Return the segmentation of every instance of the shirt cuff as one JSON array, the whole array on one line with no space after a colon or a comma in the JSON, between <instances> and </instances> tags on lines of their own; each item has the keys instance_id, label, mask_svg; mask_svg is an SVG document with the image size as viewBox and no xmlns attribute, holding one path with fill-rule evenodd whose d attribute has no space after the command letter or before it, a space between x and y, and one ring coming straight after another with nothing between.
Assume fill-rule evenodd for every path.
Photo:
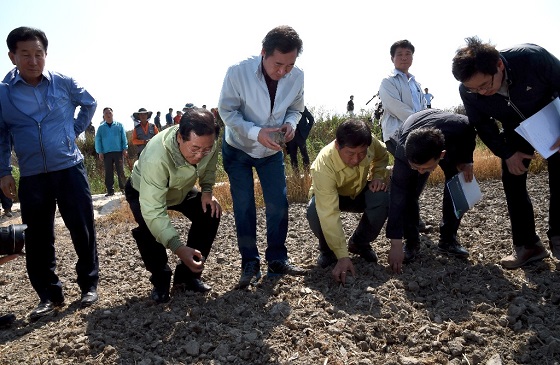
<instances>
[{"instance_id":1,"label":"shirt cuff","mask_svg":"<svg viewBox=\"0 0 560 365\"><path fill-rule=\"evenodd\" d=\"M168 247L174 254L176 250L182 246L183 246L183 244L178 236L174 236L176 237L172 237L168 242Z\"/></svg>"}]
</instances>

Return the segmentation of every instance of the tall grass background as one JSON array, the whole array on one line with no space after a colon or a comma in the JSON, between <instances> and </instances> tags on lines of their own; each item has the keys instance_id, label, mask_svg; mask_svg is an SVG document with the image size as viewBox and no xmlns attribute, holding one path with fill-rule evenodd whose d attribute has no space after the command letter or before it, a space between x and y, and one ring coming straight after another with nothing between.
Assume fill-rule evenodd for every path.
<instances>
[{"instance_id":1,"label":"tall grass background","mask_svg":"<svg viewBox=\"0 0 560 365\"><path fill-rule=\"evenodd\" d=\"M349 116L330 113L322 109L309 108L316 121L307 140L307 146L310 160L313 161L321 149L335 138L336 128ZM104 172L103 163L98 159L94 146L94 139L90 137L80 137L77 142L85 158L85 163L91 188L92 194L104 194L106 190L104 182ZM308 199L308 192L311 185L311 178L303 169L300 155L298 155L300 166L299 171L293 171L288 157L285 153L285 163L288 199L290 203L306 203ZM478 181L490 179L499 179L501 174L501 161L489 151L481 141L477 139L477 145L474 155L474 173ZM217 179L214 194L225 211L232 211L232 204L227 175L224 170L220 153L217 169ZM381 129L378 120L372 119L373 109L367 110L362 109L354 117L368 122L377 138L381 139ZM134 146L131 142L131 130L126 134L129 141L129 158L124 162L125 175L129 176L137 154ZM544 172L547 168L546 161L538 154L531 164L530 173ZM441 184L445 181L442 170L438 167L430 176L428 184ZM262 191L255 172L255 197L257 206L264 206ZM464 114L464 109L460 106L446 111ZM15 160L13 174L17 182L19 175ZM218 148L221 152L221 138L218 138ZM115 190L118 191L118 184L115 178ZM391 156L390 164L394 163Z\"/></svg>"}]
</instances>

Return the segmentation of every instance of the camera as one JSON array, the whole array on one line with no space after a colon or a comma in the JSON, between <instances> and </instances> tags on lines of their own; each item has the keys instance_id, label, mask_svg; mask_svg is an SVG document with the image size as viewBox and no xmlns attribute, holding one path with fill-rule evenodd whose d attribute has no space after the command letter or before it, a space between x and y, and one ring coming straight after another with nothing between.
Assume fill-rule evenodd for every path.
<instances>
[{"instance_id":1,"label":"camera","mask_svg":"<svg viewBox=\"0 0 560 365\"><path fill-rule=\"evenodd\" d=\"M7 255L18 254L22 252L25 242L25 230L28 226L25 224L13 224L6 227L0 227L0 255Z\"/></svg>"}]
</instances>

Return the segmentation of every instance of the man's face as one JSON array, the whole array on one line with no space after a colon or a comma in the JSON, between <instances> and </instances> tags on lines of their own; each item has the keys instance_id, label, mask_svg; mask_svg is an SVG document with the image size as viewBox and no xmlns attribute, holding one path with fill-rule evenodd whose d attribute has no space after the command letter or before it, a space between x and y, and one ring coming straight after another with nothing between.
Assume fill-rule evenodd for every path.
<instances>
[{"instance_id":1,"label":"man's face","mask_svg":"<svg viewBox=\"0 0 560 365\"><path fill-rule=\"evenodd\" d=\"M17 68L22 78L28 83L32 85L37 85L42 79L42 75L45 65L45 60L47 53L41 42L38 40L21 41L17 43L16 53L9 52L8 54L11 61Z\"/></svg>"},{"instance_id":2,"label":"man's face","mask_svg":"<svg viewBox=\"0 0 560 365\"><path fill-rule=\"evenodd\" d=\"M146 112L142 113L138 113L138 116L141 123L143 124L147 123L148 119L148 113Z\"/></svg>"},{"instance_id":3,"label":"man's face","mask_svg":"<svg viewBox=\"0 0 560 365\"><path fill-rule=\"evenodd\" d=\"M367 152L368 146L366 145L355 147L351 147L345 146L340 148L337 142L335 142L335 147L337 150L342 161L348 166L352 168L358 166L363 159L367 156Z\"/></svg>"},{"instance_id":4,"label":"man's face","mask_svg":"<svg viewBox=\"0 0 560 365\"><path fill-rule=\"evenodd\" d=\"M265 53L263 49L261 53L263 57L263 66L265 71L270 78L275 81L279 80L290 72L293 68L295 64L297 57L297 50L283 54L276 49L272 54L265 58Z\"/></svg>"},{"instance_id":5,"label":"man's face","mask_svg":"<svg viewBox=\"0 0 560 365\"><path fill-rule=\"evenodd\" d=\"M105 111L104 109L103 116L105 121L110 124L111 123L113 122L113 111L110 109L106 109Z\"/></svg>"},{"instance_id":6,"label":"man's face","mask_svg":"<svg viewBox=\"0 0 560 365\"><path fill-rule=\"evenodd\" d=\"M192 131L190 133L189 140L184 140L178 132L177 135L177 139L179 143L179 148L181 153L187 162L188 162L192 165L199 163L202 159L204 157L211 153L215 142L215 134L199 136Z\"/></svg>"},{"instance_id":7,"label":"man's face","mask_svg":"<svg viewBox=\"0 0 560 365\"><path fill-rule=\"evenodd\" d=\"M417 170L420 174L430 173L434 171L438 166L439 163L442 158L444 158L446 151L444 150L441 154L439 158L435 159L432 159L422 164L416 164L410 161L408 161L410 166L413 170Z\"/></svg>"},{"instance_id":8,"label":"man's face","mask_svg":"<svg viewBox=\"0 0 560 365\"><path fill-rule=\"evenodd\" d=\"M501 87L503 81L504 73L503 71L505 67L501 59L500 61L499 59L497 67L498 70L496 74L490 75L479 72L475 74L468 80L463 83L469 93L476 93L487 96L493 95L498 92Z\"/></svg>"},{"instance_id":9,"label":"man's face","mask_svg":"<svg viewBox=\"0 0 560 365\"><path fill-rule=\"evenodd\" d=\"M394 57L392 57L392 61L396 69L407 74L409 69L412 64L413 58L413 52L407 48L397 47L395 51Z\"/></svg>"}]
</instances>

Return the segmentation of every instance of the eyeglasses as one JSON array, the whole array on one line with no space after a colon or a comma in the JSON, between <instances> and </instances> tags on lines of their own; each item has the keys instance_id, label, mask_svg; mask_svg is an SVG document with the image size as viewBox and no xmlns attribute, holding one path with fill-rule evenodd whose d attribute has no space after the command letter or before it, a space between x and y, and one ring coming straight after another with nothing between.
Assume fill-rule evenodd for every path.
<instances>
[{"instance_id":1,"label":"eyeglasses","mask_svg":"<svg viewBox=\"0 0 560 365\"><path fill-rule=\"evenodd\" d=\"M467 93L480 93L478 92L483 91L485 92L489 90L493 86L494 78L495 75L493 74L491 78L491 80L489 84L486 83L482 86L478 88L467 88Z\"/></svg>"},{"instance_id":2,"label":"eyeglasses","mask_svg":"<svg viewBox=\"0 0 560 365\"><path fill-rule=\"evenodd\" d=\"M186 146L188 150L191 154L196 155L206 156L210 154L212 152L213 148L213 147L211 148L201 149L197 147L193 148L191 148L188 146Z\"/></svg>"}]
</instances>

